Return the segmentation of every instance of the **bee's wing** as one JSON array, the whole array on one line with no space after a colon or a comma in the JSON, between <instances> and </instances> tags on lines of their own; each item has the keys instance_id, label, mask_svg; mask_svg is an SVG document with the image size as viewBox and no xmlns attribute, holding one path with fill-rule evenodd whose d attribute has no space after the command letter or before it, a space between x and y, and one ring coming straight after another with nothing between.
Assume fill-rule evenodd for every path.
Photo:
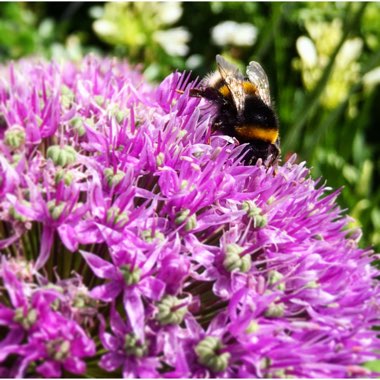
<instances>
[{"instance_id":1,"label":"bee's wing","mask_svg":"<svg viewBox=\"0 0 380 380\"><path fill-rule=\"evenodd\" d=\"M257 62L251 61L247 67L247 75L251 83L255 85L257 88L258 95L263 101L266 105L271 106L271 102L269 86L269 81L267 76L264 70L261 65Z\"/></svg>"},{"instance_id":2,"label":"bee's wing","mask_svg":"<svg viewBox=\"0 0 380 380\"><path fill-rule=\"evenodd\" d=\"M243 88L244 77L238 68L225 60L222 56L218 55L216 57L217 66L220 74L222 78L225 82L230 91L237 110L239 115L243 111L244 107L245 98L244 93L244 86Z\"/></svg>"}]
</instances>

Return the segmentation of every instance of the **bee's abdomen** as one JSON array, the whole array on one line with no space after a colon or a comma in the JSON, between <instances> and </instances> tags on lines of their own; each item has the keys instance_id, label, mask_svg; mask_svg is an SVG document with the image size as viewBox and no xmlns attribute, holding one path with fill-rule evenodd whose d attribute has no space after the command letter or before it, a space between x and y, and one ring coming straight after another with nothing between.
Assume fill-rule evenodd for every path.
<instances>
[{"instance_id":1,"label":"bee's abdomen","mask_svg":"<svg viewBox=\"0 0 380 380\"><path fill-rule=\"evenodd\" d=\"M277 128L269 128L263 127L259 125L241 125L234 128L237 135L242 139L248 142L254 140L259 140L264 141L268 143L273 144L277 141L279 133Z\"/></svg>"},{"instance_id":2,"label":"bee's abdomen","mask_svg":"<svg viewBox=\"0 0 380 380\"><path fill-rule=\"evenodd\" d=\"M257 96L250 96L248 95L245 100L245 105L242 114L234 127L237 136L246 141L259 140L267 142L271 144L275 143L277 141L279 133L278 120L273 110L268 106Z\"/></svg>"}]
</instances>

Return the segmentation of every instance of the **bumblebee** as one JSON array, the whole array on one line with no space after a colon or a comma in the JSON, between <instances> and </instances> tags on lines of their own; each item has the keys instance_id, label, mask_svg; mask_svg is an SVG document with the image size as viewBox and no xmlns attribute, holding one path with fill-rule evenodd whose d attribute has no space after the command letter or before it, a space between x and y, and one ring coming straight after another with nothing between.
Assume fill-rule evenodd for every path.
<instances>
[{"instance_id":1,"label":"bumblebee","mask_svg":"<svg viewBox=\"0 0 380 380\"><path fill-rule=\"evenodd\" d=\"M236 139L241 144L248 143L243 162L248 165L254 165L260 158L264 163L270 156L269 165L273 165L280 158L279 127L278 119L271 105L268 77L260 64L254 61L250 62L246 71L245 78L238 68L225 60L222 56L217 55L216 59L218 71L208 75L202 81L199 89L190 89L190 96L205 98L217 106L217 113L212 125L212 131L217 130Z\"/></svg>"}]
</instances>

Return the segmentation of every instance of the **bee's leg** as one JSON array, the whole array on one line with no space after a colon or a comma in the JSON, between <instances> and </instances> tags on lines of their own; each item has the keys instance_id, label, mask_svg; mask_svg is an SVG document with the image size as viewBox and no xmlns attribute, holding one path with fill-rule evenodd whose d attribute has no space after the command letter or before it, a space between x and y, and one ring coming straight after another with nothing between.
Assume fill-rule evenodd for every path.
<instances>
[{"instance_id":1,"label":"bee's leg","mask_svg":"<svg viewBox=\"0 0 380 380\"><path fill-rule=\"evenodd\" d=\"M211 128L212 132L214 132L221 129L223 125L223 122L219 119L215 119L213 123L212 124Z\"/></svg>"},{"instance_id":2,"label":"bee's leg","mask_svg":"<svg viewBox=\"0 0 380 380\"><path fill-rule=\"evenodd\" d=\"M204 90L200 89L192 88L191 90L190 88L189 95L191 97L197 97L199 98L204 97Z\"/></svg>"},{"instance_id":3,"label":"bee's leg","mask_svg":"<svg viewBox=\"0 0 380 380\"><path fill-rule=\"evenodd\" d=\"M207 88L195 89L197 88L190 89L189 95L192 97L201 97L216 103L221 104L225 103L225 100L223 96L216 88L210 87L205 87Z\"/></svg>"},{"instance_id":4,"label":"bee's leg","mask_svg":"<svg viewBox=\"0 0 380 380\"><path fill-rule=\"evenodd\" d=\"M217 119L212 122L212 123L208 133L207 134L207 139L206 137L207 144L210 144L211 142L211 134L218 130L222 126L222 122L219 120Z\"/></svg>"},{"instance_id":5,"label":"bee's leg","mask_svg":"<svg viewBox=\"0 0 380 380\"><path fill-rule=\"evenodd\" d=\"M277 173L278 162L280 158L280 150L277 144L271 144L269 149L271 156L271 158L267 166L267 170L268 172L269 168L273 166L273 175L274 177Z\"/></svg>"}]
</instances>

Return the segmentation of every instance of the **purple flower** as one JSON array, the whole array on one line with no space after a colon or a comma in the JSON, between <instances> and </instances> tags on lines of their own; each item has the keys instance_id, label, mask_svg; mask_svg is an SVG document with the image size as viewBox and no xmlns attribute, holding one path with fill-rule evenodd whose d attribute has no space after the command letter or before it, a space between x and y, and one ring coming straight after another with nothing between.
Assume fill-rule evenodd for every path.
<instances>
[{"instance_id":1,"label":"purple flower","mask_svg":"<svg viewBox=\"0 0 380 380\"><path fill-rule=\"evenodd\" d=\"M61 311L65 300L64 291L57 286L41 286L37 289L35 284L29 283L25 280L21 281L14 272L15 266L7 262L3 256L1 268L1 276L12 307L0 305L0 323L9 331L0 343L0 363L5 362L9 355L17 355L17 360L11 370L15 377L22 377L30 370L29 365L39 363L35 368L36 372L45 377L60 377L63 369L75 374L83 374L87 368L82 358L95 354L95 346L92 340L88 337L77 322Z\"/></svg>"},{"instance_id":2,"label":"purple flower","mask_svg":"<svg viewBox=\"0 0 380 380\"><path fill-rule=\"evenodd\" d=\"M126 324L117 312L112 307L110 315L110 324L113 334L105 332L105 323L103 317L101 320L99 335L103 345L109 352L102 357L99 363L100 367L110 372L114 371L120 367L122 368L122 374L124 378L145 378L160 377L157 368L159 365L159 357L151 354L151 347L152 343L148 336L138 337L135 335L131 327Z\"/></svg>"},{"instance_id":3,"label":"purple flower","mask_svg":"<svg viewBox=\"0 0 380 380\"><path fill-rule=\"evenodd\" d=\"M138 337L144 336L145 314L143 300L151 300L156 301L161 298L165 289L165 283L161 280L157 279L152 276L152 266L155 264L160 250L156 249L150 257L146 258L145 262L139 263L137 255L132 255L125 251L120 251L112 254L113 264L101 259L97 256L87 252L81 252L87 263L98 277L111 280L107 284L96 286L91 293L92 297L106 302L110 302L118 296L122 291L123 303L134 334Z\"/></svg>"},{"instance_id":4,"label":"purple flower","mask_svg":"<svg viewBox=\"0 0 380 380\"><path fill-rule=\"evenodd\" d=\"M0 326L4 334L0 338L0 377L59 377L68 374L96 377L110 376L187 378L198 377L364 377L377 375L364 367L363 363L377 359L380 346L374 327L379 324L379 271L371 264L376 256L372 251L358 247L361 231L348 229L349 221L336 204L338 194L311 178L305 163L296 163L295 157L275 168L262 165L248 166L243 165L244 147L229 137L211 132L210 126L215 111L205 100L189 97L189 89L195 86L186 74L174 73L155 88L147 84L141 74L121 61L87 56L80 65L47 63L25 60L1 69L5 74L0 83L0 115L5 126L0 133L0 246L2 254L0 265Z\"/></svg>"}]
</instances>

